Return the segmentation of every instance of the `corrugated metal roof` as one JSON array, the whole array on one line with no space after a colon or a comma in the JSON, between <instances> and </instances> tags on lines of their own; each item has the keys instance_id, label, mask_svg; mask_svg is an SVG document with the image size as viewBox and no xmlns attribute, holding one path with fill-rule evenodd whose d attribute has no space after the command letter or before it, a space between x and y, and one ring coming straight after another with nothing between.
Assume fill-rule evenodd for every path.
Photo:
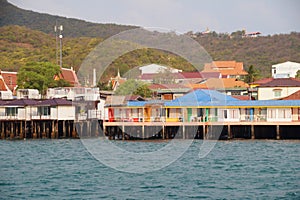
<instances>
[{"instance_id":1,"label":"corrugated metal roof","mask_svg":"<svg viewBox=\"0 0 300 200\"><path fill-rule=\"evenodd\" d=\"M300 100L244 100L242 101L213 90L197 90L171 101L160 101L159 103L167 107L227 107L225 106L232 107L250 107L248 108L255 107L300 107ZM136 101L129 101L126 106L133 107L142 107L150 104L154 104L159 102L151 101L138 102Z\"/></svg>"},{"instance_id":2,"label":"corrugated metal roof","mask_svg":"<svg viewBox=\"0 0 300 200\"><path fill-rule=\"evenodd\" d=\"M274 79L266 83L260 85L260 87L300 87L300 80L293 78L278 78Z\"/></svg>"}]
</instances>

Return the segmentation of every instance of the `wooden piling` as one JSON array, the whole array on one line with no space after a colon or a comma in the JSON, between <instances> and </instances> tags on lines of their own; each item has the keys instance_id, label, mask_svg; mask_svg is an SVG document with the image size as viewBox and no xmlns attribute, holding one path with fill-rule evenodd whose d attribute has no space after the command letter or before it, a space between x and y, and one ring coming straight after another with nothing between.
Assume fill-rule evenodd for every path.
<instances>
[{"instance_id":1,"label":"wooden piling","mask_svg":"<svg viewBox=\"0 0 300 200\"><path fill-rule=\"evenodd\" d=\"M255 139L255 132L254 125L251 125L251 139Z\"/></svg>"},{"instance_id":2,"label":"wooden piling","mask_svg":"<svg viewBox=\"0 0 300 200\"><path fill-rule=\"evenodd\" d=\"M228 139L232 139L231 127L229 123L227 126L228 132Z\"/></svg>"},{"instance_id":3,"label":"wooden piling","mask_svg":"<svg viewBox=\"0 0 300 200\"><path fill-rule=\"evenodd\" d=\"M276 139L279 140L280 138L280 125L276 125Z\"/></svg>"}]
</instances>

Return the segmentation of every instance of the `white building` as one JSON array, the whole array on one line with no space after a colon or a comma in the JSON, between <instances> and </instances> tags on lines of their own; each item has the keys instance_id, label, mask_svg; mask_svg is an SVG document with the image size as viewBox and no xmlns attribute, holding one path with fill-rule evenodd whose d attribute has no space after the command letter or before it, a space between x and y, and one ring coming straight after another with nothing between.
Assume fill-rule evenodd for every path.
<instances>
[{"instance_id":1,"label":"white building","mask_svg":"<svg viewBox=\"0 0 300 200\"><path fill-rule=\"evenodd\" d=\"M60 87L58 88L48 88L47 93L47 97L48 99L55 98L66 98L69 100L81 99L87 101L93 101L100 100L100 97L99 88L79 87Z\"/></svg>"},{"instance_id":2,"label":"white building","mask_svg":"<svg viewBox=\"0 0 300 200\"><path fill-rule=\"evenodd\" d=\"M177 73L182 72L182 70L180 70L173 68L160 65L154 64L150 64L145 66L139 67L139 69L141 72L141 74L149 74L160 73L164 72Z\"/></svg>"},{"instance_id":3,"label":"white building","mask_svg":"<svg viewBox=\"0 0 300 200\"><path fill-rule=\"evenodd\" d=\"M300 63L293 62L287 61L288 62L281 63L274 65L272 65L272 77L275 78L291 78L289 77L295 78L296 75L298 70L300 70Z\"/></svg>"},{"instance_id":4,"label":"white building","mask_svg":"<svg viewBox=\"0 0 300 200\"><path fill-rule=\"evenodd\" d=\"M40 95L38 90L36 89L18 89L17 92L17 98L20 99L40 99L41 97L41 95Z\"/></svg>"}]
</instances>

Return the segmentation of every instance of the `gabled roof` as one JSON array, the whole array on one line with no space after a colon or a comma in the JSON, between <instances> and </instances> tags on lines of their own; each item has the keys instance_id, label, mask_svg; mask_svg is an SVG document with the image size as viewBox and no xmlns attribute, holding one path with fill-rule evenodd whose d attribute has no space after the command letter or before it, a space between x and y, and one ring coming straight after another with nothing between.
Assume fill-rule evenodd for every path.
<instances>
[{"instance_id":1,"label":"gabled roof","mask_svg":"<svg viewBox=\"0 0 300 200\"><path fill-rule=\"evenodd\" d=\"M30 106L35 105L39 102L38 100L30 99L18 99L10 101L5 104L7 106Z\"/></svg>"},{"instance_id":2,"label":"gabled roof","mask_svg":"<svg viewBox=\"0 0 300 200\"><path fill-rule=\"evenodd\" d=\"M3 78L0 77L0 91L8 91L8 88L3 79Z\"/></svg>"},{"instance_id":3,"label":"gabled roof","mask_svg":"<svg viewBox=\"0 0 300 200\"><path fill-rule=\"evenodd\" d=\"M221 77L221 73L219 72L181 72L177 73L172 73L172 78L175 79L196 79L213 78L219 78ZM156 73L143 73L140 78L143 80L152 80L158 76L158 74Z\"/></svg>"},{"instance_id":4,"label":"gabled roof","mask_svg":"<svg viewBox=\"0 0 300 200\"><path fill-rule=\"evenodd\" d=\"M258 85L267 83L273 80L275 78L263 78L265 79L261 79L251 83L249 84L253 85Z\"/></svg>"},{"instance_id":5,"label":"gabled roof","mask_svg":"<svg viewBox=\"0 0 300 200\"><path fill-rule=\"evenodd\" d=\"M211 79L207 79L206 81L199 84L191 84L190 86L194 89L231 89L236 88L234 89L243 88L248 88L249 86L248 84L242 81L240 81L234 78L224 78L220 79L216 78L209 78Z\"/></svg>"},{"instance_id":6,"label":"gabled roof","mask_svg":"<svg viewBox=\"0 0 300 200\"><path fill-rule=\"evenodd\" d=\"M145 101L145 99L139 95L129 95L125 96L125 101Z\"/></svg>"},{"instance_id":7,"label":"gabled roof","mask_svg":"<svg viewBox=\"0 0 300 200\"><path fill-rule=\"evenodd\" d=\"M80 85L76 74L74 70L72 69L74 68L67 69L69 68L61 68L61 72L60 77L61 78L70 83L71 86L78 86Z\"/></svg>"},{"instance_id":8,"label":"gabled roof","mask_svg":"<svg viewBox=\"0 0 300 200\"><path fill-rule=\"evenodd\" d=\"M277 79L273 79L273 80L266 83L260 85L259 87L300 87L300 80L299 80L295 78L275 78Z\"/></svg>"},{"instance_id":9,"label":"gabled roof","mask_svg":"<svg viewBox=\"0 0 300 200\"><path fill-rule=\"evenodd\" d=\"M16 89L17 85L17 72L13 72L3 71L0 70L0 74L3 78L5 83L9 89L10 90L13 92Z\"/></svg>"},{"instance_id":10,"label":"gabled roof","mask_svg":"<svg viewBox=\"0 0 300 200\"><path fill-rule=\"evenodd\" d=\"M252 97L247 95L233 95L231 96L239 100L254 100L256 99Z\"/></svg>"},{"instance_id":11,"label":"gabled roof","mask_svg":"<svg viewBox=\"0 0 300 200\"><path fill-rule=\"evenodd\" d=\"M189 89L191 88L184 85L180 84L152 84L148 86L149 89L154 90L170 89Z\"/></svg>"},{"instance_id":12,"label":"gabled roof","mask_svg":"<svg viewBox=\"0 0 300 200\"><path fill-rule=\"evenodd\" d=\"M40 101L35 105L37 106L71 106L72 104L72 102L63 98L55 98L53 99L48 99Z\"/></svg>"},{"instance_id":13,"label":"gabled roof","mask_svg":"<svg viewBox=\"0 0 300 200\"><path fill-rule=\"evenodd\" d=\"M165 105L168 106L198 106L204 104L218 103L222 103L224 104L228 101L239 101L239 100L227 95L225 95L221 93L214 90L195 90L183 96L169 102L166 102Z\"/></svg>"},{"instance_id":14,"label":"gabled roof","mask_svg":"<svg viewBox=\"0 0 300 200\"><path fill-rule=\"evenodd\" d=\"M283 100L300 100L300 90L286 97L280 99Z\"/></svg>"},{"instance_id":15,"label":"gabled roof","mask_svg":"<svg viewBox=\"0 0 300 200\"><path fill-rule=\"evenodd\" d=\"M243 64L242 62L230 61L214 61L211 63L206 63L202 72L219 72L223 75L221 76L236 75L245 75L249 74L243 69Z\"/></svg>"}]
</instances>

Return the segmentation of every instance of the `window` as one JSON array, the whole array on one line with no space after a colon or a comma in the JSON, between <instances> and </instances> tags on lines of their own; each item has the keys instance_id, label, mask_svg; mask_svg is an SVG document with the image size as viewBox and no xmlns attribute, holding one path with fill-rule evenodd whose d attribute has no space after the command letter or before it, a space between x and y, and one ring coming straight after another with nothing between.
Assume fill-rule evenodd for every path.
<instances>
[{"instance_id":1,"label":"window","mask_svg":"<svg viewBox=\"0 0 300 200\"><path fill-rule=\"evenodd\" d=\"M18 114L18 108L14 107L7 107L6 109L5 107L6 116L17 116Z\"/></svg>"},{"instance_id":2,"label":"window","mask_svg":"<svg viewBox=\"0 0 300 200\"><path fill-rule=\"evenodd\" d=\"M280 89L275 89L273 90L274 94L275 99L276 98L281 97L281 94L282 90Z\"/></svg>"},{"instance_id":3,"label":"window","mask_svg":"<svg viewBox=\"0 0 300 200\"><path fill-rule=\"evenodd\" d=\"M224 110L224 118L227 119L228 117L228 115L227 110Z\"/></svg>"},{"instance_id":4,"label":"window","mask_svg":"<svg viewBox=\"0 0 300 200\"><path fill-rule=\"evenodd\" d=\"M49 116L50 114L50 107L46 106L41 106L43 107L38 107L38 114L44 116Z\"/></svg>"}]
</instances>

